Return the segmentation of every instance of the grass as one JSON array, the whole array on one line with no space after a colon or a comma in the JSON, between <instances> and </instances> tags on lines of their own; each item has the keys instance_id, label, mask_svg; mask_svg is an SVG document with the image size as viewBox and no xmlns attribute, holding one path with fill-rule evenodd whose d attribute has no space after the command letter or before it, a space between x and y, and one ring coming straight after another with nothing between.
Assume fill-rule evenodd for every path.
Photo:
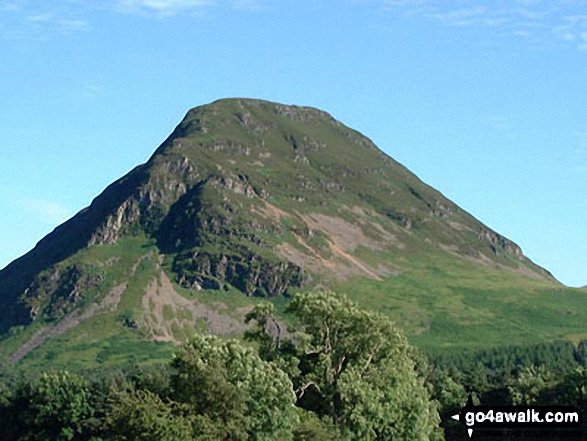
<instances>
[{"instance_id":1,"label":"grass","mask_svg":"<svg viewBox=\"0 0 587 441\"><path fill-rule=\"evenodd\" d=\"M493 267L483 267L462 259L448 259L439 253L436 257L410 261L409 267L400 259L393 263L408 269L399 276L387 278L382 282L355 278L346 283L337 285L336 289L347 294L361 305L389 316L409 335L412 342L425 350L435 352L458 350L475 350L511 344L522 344L561 339L577 340L579 336L585 335L587 293L581 290L566 288L556 283L520 277L517 273Z\"/></svg>"},{"instance_id":2,"label":"grass","mask_svg":"<svg viewBox=\"0 0 587 441\"><path fill-rule=\"evenodd\" d=\"M97 312L93 317L83 320L74 328L54 338L49 339L46 343L29 353L20 363L31 369L40 368L48 364L56 367L81 368L93 367L97 364L108 365L117 365L159 359L167 359L173 350L173 345L143 341L138 332L125 326L125 319L137 320L142 313L142 299L147 285L153 277L157 253L152 241L143 236L128 236L115 245L103 245L84 250L71 258L66 264L74 263L95 265L117 257L116 265L101 267L104 277L100 291L92 294L87 303L100 301L115 286L125 280L128 285L115 311L105 310ZM29 340L33 333L43 327L44 323L38 322L26 328L20 333L3 341L1 346L5 361L16 349Z\"/></svg>"},{"instance_id":3,"label":"grass","mask_svg":"<svg viewBox=\"0 0 587 441\"><path fill-rule=\"evenodd\" d=\"M207 221L226 220L231 234L210 236L197 250L243 256L243 248L271 261L277 258L274 247L286 241L302 253L308 250L297 242L294 232L324 258L329 259L331 237L318 229L310 236L300 215L315 213L338 217L361 227L365 235L376 242L382 235L380 228L393 235L403 247L384 243L378 251L364 246L346 251L375 269L381 267L401 273L382 277L380 281L357 276L337 281L316 272L305 289L321 285L346 294L363 307L388 315L407 333L412 343L430 352L474 350L517 343L532 343L563 338L576 342L587 336L587 291L566 288L555 282L532 279L513 270L523 267L531 271L537 269L531 262L517 260L512 244L495 235L482 224L378 150L356 131L335 123L316 110L300 109L289 116L281 116L272 103L241 103L236 100L225 100L191 112L184 124L186 136L173 142L182 148L169 147L150 163L151 187L140 188L158 195L163 194L164 204L172 204L179 191L155 187L159 182L172 183L179 179L170 165L188 160L202 181L213 176L217 179L187 202L203 205L202 215ZM116 285L128 284L116 311L101 312L30 353L20 365L109 365L165 359L174 349L173 345L143 341L140 330L128 326L154 310L151 304L145 312L142 303L146 288L155 276L160 256L156 241L145 235L124 236L117 244L95 246L78 252L58 265L77 265L89 274L102 276L100 286L85 293L83 308L102 301ZM176 291L187 299L201 302L218 311L223 303L222 313L236 317L240 309L267 300L247 297L228 284L228 291L194 291L175 285ZM279 220L261 214L266 201L222 188L220 176L265 190L271 203L288 214ZM208 325L201 319L189 324L191 312L165 305L162 318L181 323L171 327L175 337L182 340L197 331L205 331ZM0 359L4 361L46 324L40 320L0 341ZM163 269L175 283L172 269L175 250L165 250ZM193 213L179 212L178 225L190 231ZM271 299L282 318L289 300L283 297ZM492 267L471 259L482 253L492 261ZM246 111L256 131L239 124ZM441 244L452 248L460 257L440 250ZM249 239L253 236L262 240L258 245ZM169 206L158 207L164 212Z\"/></svg>"},{"instance_id":4,"label":"grass","mask_svg":"<svg viewBox=\"0 0 587 441\"><path fill-rule=\"evenodd\" d=\"M346 294L363 307L388 315L407 333L413 344L431 353L486 349L514 344L525 344L560 339L567 339L576 342L586 337L587 309L587 292L563 287L559 284L521 277L517 273L493 267L486 267L442 253L405 256L362 249L357 254L368 263L375 263L385 256L390 263L404 270L400 275L387 277L380 281L357 277L333 284L332 289ZM147 285L153 278L158 253L156 249L145 237L123 239L118 245L99 247L77 258L102 260L115 256L120 258L117 264L105 270L105 286L110 288L126 277L129 284L116 311L99 313L30 353L22 362L30 368L40 368L46 365L81 368L166 360L175 349L172 344L143 341L138 331L124 326L123 318L138 319L142 313L142 301ZM176 285L177 292L185 297L214 307L220 303L227 306L223 313L234 316L238 309L266 300L247 297L232 287L227 291L192 291ZM2 341L2 350L9 355L42 326L38 323ZM172 332L177 340L184 340L195 332L206 331L206 323L201 320L191 325L172 325ZM163 310L164 320L189 319L192 313L166 305ZM289 300L280 296L271 300L282 318Z\"/></svg>"},{"instance_id":5,"label":"grass","mask_svg":"<svg viewBox=\"0 0 587 441\"><path fill-rule=\"evenodd\" d=\"M163 317L166 321L170 321L174 319L175 318L175 314L174 310L172 306L168 304L167 304L163 306L163 309L162 314L163 312Z\"/></svg>"}]
</instances>

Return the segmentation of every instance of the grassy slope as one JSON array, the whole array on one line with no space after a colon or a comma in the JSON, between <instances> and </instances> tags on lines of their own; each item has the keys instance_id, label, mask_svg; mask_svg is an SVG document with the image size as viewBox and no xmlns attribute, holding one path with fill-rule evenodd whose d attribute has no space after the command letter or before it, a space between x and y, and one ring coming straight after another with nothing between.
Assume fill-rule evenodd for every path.
<instances>
[{"instance_id":1,"label":"grassy slope","mask_svg":"<svg viewBox=\"0 0 587 441\"><path fill-rule=\"evenodd\" d=\"M103 245L84 250L61 264L81 263L92 266L105 277L99 291L85 299L87 303L100 301L111 289L122 281L128 280L128 287L115 311L106 310L98 312L92 317L82 321L75 327L56 337L50 339L25 357L22 362L28 366L42 366L49 365L57 367L79 368L94 367L100 364L123 364L135 362L145 362L153 359L169 357L173 349L166 344L143 341L137 332L124 325L124 318L138 317L141 313L141 300L147 285L153 274L157 248L145 237L126 237L116 245ZM25 343L34 332L25 327L24 332L17 333L1 342L1 355L4 360L18 347ZM34 330L44 326L52 326L52 323L34 323ZM111 266L104 265L110 259L116 259ZM144 257L139 264L135 267L141 256L148 256L150 252L152 257Z\"/></svg>"},{"instance_id":2,"label":"grassy slope","mask_svg":"<svg viewBox=\"0 0 587 441\"><path fill-rule=\"evenodd\" d=\"M374 281L356 278L337 287L338 291L344 292L361 304L390 316L406 330L414 344L432 352L448 350L483 349L502 345L531 343L559 339L579 340L587 337L585 324L587 319L587 292L548 282L522 278L515 274L494 268L468 268L471 264L465 261L460 264L440 258L435 260L411 261L410 269L396 278L390 278L381 283Z\"/></svg>"},{"instance_id":3,"label":"grassy slope","mask_svg":"<svg viewBox=\"0 0 587 441\"><path fill-rule=\"evenodd\" d=\"M529 343L562 338L574 340L587 337L584 325L587 321L587 293L583 290L565 288L558 284L519 277L516 273L489 267L482 268L463 259L448 259L440 252L434 259L429 256L420 260L409 259L409 270L396 277L389 277L380 282L357 277L333 285L334 289L347 294L363 306L390 316L405 329L414 344L430 352L457 351L468 349L486 349L501 345ZM21 366L40 367L50 365L54 367L83 368L101 365L118 365L167 359L173 351L172 344L143 341L140 331L124 326L124 318L139 319L142 313L141 300L147 285L152 277L157 254L154 246L144 237L126 239L119 244L96 247L75 258L104 261L115 256L121 257L115 266L107 268L105 283L114 286L120 278L128 276L139 258L155 250L152 257L144 258L137 267L117 311L99 313L70 330L33 351L21 362ZM176 286L177 291L186 297L210 304L220 301L231 306L227 314L237 308L260 300L250 299L237 292L211 291L192 292ZM7 355L31 336L32 330L21 333L2 341L2 352ZM283 310L286 303L283 299L277 299L278 309ZM395 263L405 267L405 262L396 256ZM186 337L185 331L179 331L178 337Z\"/></svg>"},{"instance_id":4,"label":"grassy slope","mask_svg":"<svg viewBox=\"0 0 587 441\"><path fill-rule=\"evenodd\" d=\"M211 114L194 109L182 124L181 136L163 146L150 162L152 181L165 181L169 163L185 157L197 166L201 179L215 172L220 176L243 174L255 189L264 189L269 193L268 201L291 215L281 220L283 226L280 235L258 233L271 248L255 250L261 254L270 252L272 246L285 241L304 252L291 233L303 231L304 225L297 213L320 213L357 223L357 216L350 213L349 208L360 206L379 214L371 219L406 245L402 251L388 246L379 251L359 247L351 253L373 267L390 262L402 271L400 275L387 277L381 281L351 276L345 281L334 281L324 276L314 276L313 285L322 283L350 296L363 306L389 315L405 329L413 343L431 352L478 349L514 343L525 343L564 338L576 341L587 337L587 291L566 288L555 281L533 279L507 269L489 266L440 250L439 244L456 246L463 256L481 253L507 268L534 268L531 262L518 260L504 252L492 254L491 246L476 237L484 226L372 146L357 133L313 110L299 110L296 117L305 117L303 133L296 119L275 116L272 105L243 106L235 100L216 103ZM173 348L170 344L143 341L140 330L125 326L125 319L139 321L143 313L141 301L158 262L158 249L152 240L140 235L121 239L117 245L102 245L83 250L61 264L83 263L93 271L104 276L101 291L88 296L85 302L99 301L117 284L128 280L128 287L116 311L99 313L30 353L22 362L31 366L55 365L85 367L157 360L168 357ZM176 286L176 291L185 297L211 305L220 301L230 306L226 312L230 316L235 309L260 300L247 298L234 290L193 292ZM251 208L263 208L261 201L230 193L225 196L241 209L234 216L235 225L245 225L253 219L271 230L276 220L251 215ZM0 358L5 360L46 323L38 322L0 341ZM415 221L409 231L382 215L390 207ZM318 232L313 238L306 236L306 242L324 253L329 240ZM461 228L453 229L438 212L448 207L450 213L447 218L460 224ZM176 338L184 339L191 329L176 329ZM274 299L280 311L284 309L285 299ZM120 259L110 266L98 265L112 258ZM163 266L171 278L170 257ZM203 330L206 323L194 323L193 330ZM167 307L163 315L171 319L174 311ZM374 232L362 223L367 237ZM206 125L205 131L194 128L201 123ZM306 159L293 162L294 154ZM323 147L311 148L312 141ZM218 197L214 190L209 197Z\"/></svg>"}]
</instances>

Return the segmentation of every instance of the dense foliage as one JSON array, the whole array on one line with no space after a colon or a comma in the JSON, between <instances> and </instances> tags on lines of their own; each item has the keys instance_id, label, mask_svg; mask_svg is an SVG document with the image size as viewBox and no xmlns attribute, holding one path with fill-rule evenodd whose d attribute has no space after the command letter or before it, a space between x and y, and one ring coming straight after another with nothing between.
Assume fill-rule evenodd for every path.
<instances>
[{"instance_id":1,"label":"dense foliage","mask_svg":"<svg viewBox=\"0 0 587 441\"><path fill-rule=\"evenodd\" d=\"M438 435L438 414L416 365L415 354L397 328L385 317L359 309L353 302L332 293L311 293L297 295L288 307L298 323L297 332L282 338L270 335L268 321L274 321L271 305L260 305L249 316L257 323L248 334L256 349L234 340L225 341L211 336L197 336L182 346L168 365L134 372L108 372L94 377L65 372L44 373L39 378L21 378L0 391L0 438L4 440L178 440L252 440L427 439Z\"/></svg>"},{"instance_id":2,"label":"dense foliage","mask_svg":"<svg viewBox=\"0 0 587 441\"><path fill-rule=\"evenodd\" d=\"M287 331L275 320L273 304L260 304L247 316L254 324L247 333L247 343L208 336L196 336L180 348L168 364L98 372L47 372L35 375L3 372L0 387L0 439L8 441L49 440L145 440L160 441L201 440L401 440L468 439L466 431L450 418L466 401L470 392L483 405L499 404L574 405L587 409L587 341L576 346L569 342L505 347L488 351L427 357L410 347L402 333L383 315L362 310L345 297L326 292L316 292L296 295L287 308L295 325ZM537 433L503 432L496 439L516 439L523 435L531 437ZM585 439L586 433L580 431L560 433L560 439ZM549 439L556 440L558 435L549 434Z\"/></svg>"},{"instance_id":3,"label":"dense foliage","mask_svg":"<svg viewBox=\"0 0 587 441\"><path fill-rule=\"evenodd\" d=\"M428 382L433 388L433 397L441 404L441 417L446 439L468 439L463 427L449 417L458 412L470 392L482 405L573 405L579 407L585 413L587 409L587 361L586 355L587 341L582 341L576 346L568 341L560 341L535 345L510 346L472 353L445 355L432 358L431 366L428 372ZM562 439L587 439L587 431L584 427L579 430L550 433L547 437L551 440ZM538 432L529 430L525 432L503 433L499 439L540 438Z\"/></svg>"},{"instance_id":4,"label":"dense foliage","mask_svg":"<svg viewBox=\"0 0 587 441\"><path fill-rule=\"evenodd\" d=\"M416 372L412 351L405 338L393 324L384 316L359 309L354 303L344 297L325 292L298 294L287 308L297 320L296 345L273 340L266 333L267 316L272 313L271 308L264 306L255 310L248 318L257 318L258 328L248 335L261 341L263 354L269 359L282 359L295 368L289 371L296 390L299 406L316 414L339 428L341 438L370 440L379 439L428 439L438 425L438 414L421 379Z\"/></svg>"}]
</instances>

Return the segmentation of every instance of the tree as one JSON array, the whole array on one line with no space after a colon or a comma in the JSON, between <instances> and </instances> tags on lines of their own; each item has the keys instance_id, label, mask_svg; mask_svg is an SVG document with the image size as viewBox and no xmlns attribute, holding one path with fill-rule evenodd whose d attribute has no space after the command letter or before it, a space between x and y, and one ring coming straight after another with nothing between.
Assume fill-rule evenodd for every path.
<instances>
[{"instance_id":1,"label":"tree","mask_svg":"<svg viewBox=\"0 0 587 441\"><path fill-rule=\"evenodd\" d=\"M587 369L583 366L579 365L562 377L549 393L552 404L571 404L576 405L585 409L587 404Z\"/></svg>"},{"instance_id":2,"label":"tree","mask_svg":"<svg viewBox=\"0 0 587 441\"><path fill-rule=\"evenodd\" d=\"M540 396L544 391L553 386L555 378L553 374L544 367L529 366L523 368L515 378L511 381L507 388L509 393L512 404L517 405L525 404L526 405L536 404L540 402Z\"/></svg>"},{"instance_id":3,"label":"tree","mask_svg":"<svg viewBox=\"0 0 587 441\"><path fill-rule=\"evenodd\" d=\"M192 430L191 421L182 415L180 406L175 403L162 401L160 397L147 390L137 390L133 389L124 391L113 391L110 400L110 405L106 417L106 426L109 433L108 438L116 441L129 440L154 441L183 441L192 438Z\"/></svg>"},{"instance_id":4,"label":"tree","mask_svg":"<svg viewBox=\"0 0 587 441\"><path fill-rule=\"evenodd\" d=\"M20 440L58 440L87 439L91 437L88 431L88 423L94 415L90 384L81 376L64 371L53 373L45 373L35 381L28 381L18 386L13 394L8 411L12 416L8 415L7 420L12 420L11 427L4 428ZM10 439L11 435L5 434L6 438Z\"/></svg>"},{"instance_id":5,"label":"tree","mask_svg":"<svg viewBox=\"0 0 587 441\"><path fill-rule=\"evenodd\" d=\"M299 406L337 425L347 438L367 440L384 439L427 439L435 435L439 420L435 404L431 400L422 378L417 374L411 348L402 334L386 316L362 310L345 297L329 292L315 292L296 295L286 310L295 316L297 331L294 338L297 350L296 357L291 357L291 343L282 351L283 342L271 342L266 338L259 339L262 353L272 358L278 358L284 351L288 360L286 365L290 365L292 359L297 359L297 370L290 370ZM261 335L266 332L267 314L273 311L264 305L247 317L257 319L257 328L248 335Z\"/></svg>"},{"instance_id":6,"label":"tree","mask_svg":"<svg viewBox=\"0 0 587 441\"><path fill-rule=\"evenodd\" d=\"M196 336L193 340L183 346L172 362L172 367L177 371L171 376L172 396L173 400L184 405L190 414L201 417L199 421L206 427L213 426L217 431L214 439L249 440L291 440L294 426L297 420L293 387L286 374L270 363L263 360L251 349L234 340L224 341L212 336ZM203 435L197 434L199 440ZM206 429L207 435L211 431Z\"/></svg>"},{"instance_id":7,"label":"tree","mask_svg":"<svg viewBox=\"0 0 587 441\"><path fill-rule=\"evenodd\" d=\"M459 383L445 370L435 368L432 372L431 382L433 386L433 396L440 404L444 412L445 411L452 412L451 415L460 409L466 402L468 395L464 387Z\"/></svg>"}]
</instances>

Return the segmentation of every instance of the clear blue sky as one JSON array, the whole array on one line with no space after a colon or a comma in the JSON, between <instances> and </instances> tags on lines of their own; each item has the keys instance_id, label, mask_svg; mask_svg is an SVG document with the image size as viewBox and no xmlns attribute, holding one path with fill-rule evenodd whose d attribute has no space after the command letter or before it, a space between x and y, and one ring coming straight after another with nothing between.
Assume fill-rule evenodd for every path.
<instances>
[{"instance_id":1,"label":"clear blue sky","mask_svg":"<svg viewBox=\"0 0 587 441\"><path fill-rule=\"evenodd\" d=\"M570 286L587 285L587 71L587 1L522 0L499 1L336 0L0 0L0 268L32 248L50 230L84 207L110 183L147 159L190 108L226 97L250 97L321 108L369 137L383 150L489 226L519 244L525 254Z\"/></svg>"}]
</instances>

